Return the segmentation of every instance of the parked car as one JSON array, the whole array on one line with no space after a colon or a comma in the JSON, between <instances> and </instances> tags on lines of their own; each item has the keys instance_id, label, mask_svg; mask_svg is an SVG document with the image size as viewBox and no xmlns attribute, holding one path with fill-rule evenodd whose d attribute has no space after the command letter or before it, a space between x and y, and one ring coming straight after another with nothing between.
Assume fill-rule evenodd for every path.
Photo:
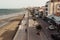
<instances>
[{"instance_id":1,"label":"parked car","mask_svg":"<svg viewBox=\"0 0 60 40\"><path fill-rule=\"evenodd\" d=\"M51 34L51 37L55 40L60 40L60 33L54 33L56 34Z\"/></svg>"},{"instance_id":2,"label":"parked car","mask_svg":"<svg viewBox=\"0 0 60 40\"><path fill-rule=\"evenodd\" d=\"M37 14L35 14L35 17L38 18L40 16Z\"/></svg>"},{"instance_id":3,"label":"parked car","mask_svg":"<svg viewBox=\"0 0 60 40\"><path fill-rule=\"evenodd\" d=\"M53 25L51 25L47 28L50 30L54 30L58 28L57 27Z\"/></svg>"},{"instance_id":4,"label":"parked car","mask_svg":"<svg viewBox=\"0 0 60 40\"><path fill-rule=\"evenodd\" d=\"M49 19L48 22L51 24L56 25L56 23L53 19Z\"/></svg>"}]
</instances>

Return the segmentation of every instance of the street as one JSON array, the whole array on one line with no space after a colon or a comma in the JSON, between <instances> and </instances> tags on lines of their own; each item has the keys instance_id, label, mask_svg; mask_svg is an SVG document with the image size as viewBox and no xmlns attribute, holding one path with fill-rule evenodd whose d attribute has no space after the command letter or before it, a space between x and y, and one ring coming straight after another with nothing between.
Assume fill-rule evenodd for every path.
<instances>
[{"instance_id":1,"label":"street","mask_svg":"<svg viewBox=\"0 0 60 40\"><path fill-rule=\"evenodd\" d=\"M48 31L49 24L44 21L43 20L39 18L38 20L37 20L42 27L42 30L45 35L46 36L48 40L53 40L51 39L51 35L52 31L51 33L49 29Z\"/></svg>"},{"instance_id":2,"label":"street","mask_svg":"<svg viewBox=\"0 0 60 40\"><path fill-rule=\"evenodd\" d=\"M36 25L40 24L43 27L42 25L43 25L44 21L41 20L39 19L37 19L38 21L35 21L32 19L32 17L30 17L30 19L29 19L29 27L28 27L28 33L29 35L28 35L28 38L29 40L49 40L50 37L47 37L46 34L45 34L46 32L44 31L45 29L44 28L40 31L40 35L37 35L37 32L38 32L37 29L35 27L36 27ZM48 26L48 24L44 25L44 26ZM43 23L42 22L43 22ZM44 30L43 29L44 29ZM45 33L44 32L45 32ZM50 40L51 40L51 39Z\"/></svg>"},{"instance_id":3,"label":"street","mask_svg":"<svg viewBox=\"0 0 60 40\"><path fill-rule=\"evenodd\" d=\"M52 40L50 36L50 33L47 31L50 31L46 29L49 25L46 23L41 19L36 19L36 21L33 20L31 15L29 14L25 14L25 17L22 21L21 25L19 25L19 28L13 40ZM41 34L39 35L37 35L37 31L38 32L36 28L35 29L36 25L38 25L39 23L42 27L42 29L39 33ZM27 31L24 30L27 29ZM29 18L28 19L28 17L29 17Z\"/></svg>"}]
</instances>

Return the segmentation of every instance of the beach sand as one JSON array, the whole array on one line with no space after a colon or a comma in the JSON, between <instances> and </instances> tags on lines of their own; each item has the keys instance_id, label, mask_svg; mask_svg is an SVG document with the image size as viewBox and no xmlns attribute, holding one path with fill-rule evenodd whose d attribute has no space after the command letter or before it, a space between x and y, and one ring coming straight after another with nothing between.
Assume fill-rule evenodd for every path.
<instances>
[{"instance_id":1,"label":"beach sand","mask_svg":"<svg viewBox=\"0 0 60 40\"><path fill-rule=\"evenodd\" d=\"M24 15L18 15L20 16L13 17L11 17L15 19L12 20L7 24L2 27L0 27L0 40L13 40L13 38L15 34L18 27L19 22L22 20L23 16ZM8 17L8 19L9 19L9 18ZM2 20L1 19L1 21L2 21Z\"/></svg>"}]
</instances>

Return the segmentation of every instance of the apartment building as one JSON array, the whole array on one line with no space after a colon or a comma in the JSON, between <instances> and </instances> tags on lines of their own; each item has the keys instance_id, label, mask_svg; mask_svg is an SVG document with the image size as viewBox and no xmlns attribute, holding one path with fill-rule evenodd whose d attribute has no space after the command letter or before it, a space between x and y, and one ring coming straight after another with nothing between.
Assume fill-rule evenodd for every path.
<instances>
[{"instance_id":1,"label":"apartment building","mask_svg":"<svg viewBox=\"0 0 60 40\"><path fill-rule=\"evenodd\" d=\"M45 6L46 8L45 13L49 15L48 16L53 14L57 16L60 16L60 0L51 0L47 2Z\"/></svg>"},{"instance_id":2,"label":"apartment building","mask_svg":"<svg viewBox=\"0 0 60 40\"><path fill-rule=\"evenodd\" d=\"M51 0L51 4L54 4L50 6L54 6L52 8L54 13L56 16L60 16L60 0Z\"/></svg>"},{"instance_id":3,"label":"apartment building","mask_svg":"<svg viewBox=\"0 0 60 40\"><path fill-rule=\"evenodd\" d=\"M46 1L45 10L45 14L49 15L53 14L49 12L53 10L50 10L50 1L48 1L47 3Z\"/></svg>"}]
</instances>

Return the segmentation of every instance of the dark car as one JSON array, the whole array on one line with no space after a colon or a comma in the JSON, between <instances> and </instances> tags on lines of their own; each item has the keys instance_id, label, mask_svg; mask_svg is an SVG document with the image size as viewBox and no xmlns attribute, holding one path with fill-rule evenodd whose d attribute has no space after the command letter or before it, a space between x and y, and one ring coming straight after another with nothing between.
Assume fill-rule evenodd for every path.
<instances>
[{"instance_id":1,"label":"dark car","mask_svg":"<svg viewBox=\"0 0 60 40\"><path fill-rule=\"evenodd\" d=\"M51 24L56 25L56 23L53 19L49 19L48 23L49 22Z\"/></svg>"},{"instance_id":2,"label":"dark car","mask_svg":"<svg viewBox=\"0 0 60 40\"><path fill-rule=\"evenodd\" d=\"M55 40L60 40L60 33L55 33L57 34L51 34L51 37Z\"/></svg>"}]
</instances>

